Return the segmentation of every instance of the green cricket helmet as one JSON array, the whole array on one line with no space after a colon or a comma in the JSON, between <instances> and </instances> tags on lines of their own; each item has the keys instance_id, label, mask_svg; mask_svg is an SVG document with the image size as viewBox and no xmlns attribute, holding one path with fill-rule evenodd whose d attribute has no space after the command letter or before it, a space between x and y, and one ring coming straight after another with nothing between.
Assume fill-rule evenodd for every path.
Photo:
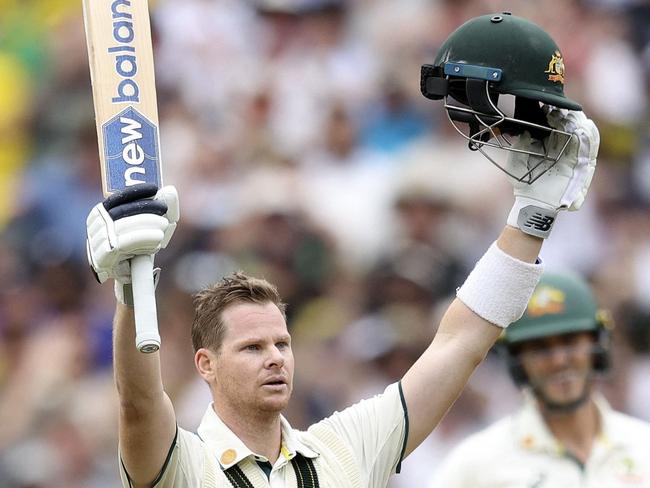
<instances>
[{"instance_id":1,"label":"green cricket helmet","mask_svg":"<svg viewBox=\"0 0 650 488\"><path fill-rule=\"evenodd\" d=\"M467 139L471 150L478 150L498 167L517 180L531 183L549 169L561 156L569 142L570 134L551 128L548 124L543 104L571 110L582 110L580 104L564 96L565 67L560 49L550 36L536 24L505 12L501 14L480 16L467 21L449 36L438 51L433 64L424 64L421 69L421 93L431 100L444 100L447 115L454 128ZM541 172L527 168L524 174L515 174L497 162L484 150L484 146L512 151L510 137L520 135L527 130L534 139L543 140L554 132L564 134L567 139L559 154L552 155L545 149L539 152L523 151L553 164L546 164ZM458 124L467 124L467 128L461 128Z\"/></svg>"},{"instance_id":2,"label":"green cricket helmet","mask_svg":"<svg viewBox=\"0 0 650 488\"><path fill-rule=\"evenodd\" d=\"M595 298L588 284L577 275L565 273L561 274L548 274L543 275L533 293L523 316L505 329L500 341L505 348L511 375L517 384L526 384L526 375L517 357L517 351L520 345L526 342L554 336L585 332L592 332L596 340L596 346L594 350L594 371L606 371L609 366L610 332L613 325L611 320L606 312L598 309Z\"/></svg>"}]
</instances>

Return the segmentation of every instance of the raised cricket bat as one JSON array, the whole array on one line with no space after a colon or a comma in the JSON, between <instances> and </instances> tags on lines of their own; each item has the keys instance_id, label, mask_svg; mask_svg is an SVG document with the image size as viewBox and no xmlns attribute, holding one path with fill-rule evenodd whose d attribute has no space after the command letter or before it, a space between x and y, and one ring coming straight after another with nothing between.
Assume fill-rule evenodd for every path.
<instances>
[{"instance_id":1,"label":"raised cricket bat","mask_svg":"<svg viewBox=\"0 0 650 488\"><path fill-rule=\"evenodd\" d=\"M98 138L103 192L105 197L131 186L143 183L151 183L162 186L157 106L150 22L147 0L82 0ZM142 353L156 352L160 347L153 277L153 260L151 256L136 256L131 261L132 283L136 331L136 346Z\"/></svg>"}]
</instances>

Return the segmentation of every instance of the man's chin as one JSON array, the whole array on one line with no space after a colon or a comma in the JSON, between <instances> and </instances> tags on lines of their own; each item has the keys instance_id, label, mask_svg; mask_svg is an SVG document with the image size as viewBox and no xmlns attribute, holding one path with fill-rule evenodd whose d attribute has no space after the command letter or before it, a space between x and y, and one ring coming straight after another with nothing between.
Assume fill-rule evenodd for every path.
<instances>
[{"instance_id":1,"label":"man's chin","mask_svg":"<svg viewBox=\"0 0 650 488\"><path fill-rule=\"evenodd\" d=\"M290 394L286 394L288 395L277 396L273 398L265 398L260 401L258 406L259 410L271 413L275 412L279 413L286 409L289 403L290 398Z\"/></svg>"},{"instance_id":2,"label":"man's chin","mask_svg":"<svg viewBox=\"0 0 650 488\"><path fill-rule=\"evenodd\" d=\"M567 394L557 395L553 395L538 388L533 388L533 392L538 401L543 405L544 409L551 413L569 413L576 410L586 403L590 396L590 388L589 384L585 384L581 391L571 395Z\"/></svg>"}]
</instances>

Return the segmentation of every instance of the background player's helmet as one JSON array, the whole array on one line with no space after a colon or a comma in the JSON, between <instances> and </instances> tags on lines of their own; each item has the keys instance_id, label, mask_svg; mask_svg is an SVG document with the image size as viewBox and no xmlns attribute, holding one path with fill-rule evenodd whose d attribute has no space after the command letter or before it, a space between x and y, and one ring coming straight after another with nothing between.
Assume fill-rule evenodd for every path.
<instances>
[{"instance_id":1,"label":"background player's helmet","mask_svg":"<svg viewBox=\"0 0 650 488\"><path fill-rule=\"evenodd\" d=\"M570 136L566 133L549 128L541 103L571 110L582 110L581 106L564 95L565 66L560 49L550 36L536 24L508 13L476 17L466 22L450 35L437 52L434 63L423 65L421 69L421 91L425 97L435 100L444 99L448 117L452 124L469 142L470 149L479 150L501 169L520 181L531 183L543 173L527 171L517 174L508 171L483 150L484 146L510 150L512 145L509 136L518 136L527 130L534 139L542 140L554 132L565 134L567 143ZM546 150L528 153L556 162L566 147L566 143L559 154L549 154ZM459 124L467 124L467 128L459 128Z\"/></svg>"},{"instance_id":2,"label":"background player's helmet","mask_svg":"<svg viewBox=\"0 0 650 488\"><path fill-rule=\"evenodd\" d=\"M587 283L576 275L570 274L544 274L531 297L524 315L505 330L501 338L501 343L504 347L508 363L509 371L516 384L522 385L527 382L526 375L517 357L518 348L524 342L553 336L584 332L592 332L596 340L593 367L595 371L604 372L609 368L610 331L614 325L606 312L597 308L596 301Z\"/></svg>"}]
</instances>

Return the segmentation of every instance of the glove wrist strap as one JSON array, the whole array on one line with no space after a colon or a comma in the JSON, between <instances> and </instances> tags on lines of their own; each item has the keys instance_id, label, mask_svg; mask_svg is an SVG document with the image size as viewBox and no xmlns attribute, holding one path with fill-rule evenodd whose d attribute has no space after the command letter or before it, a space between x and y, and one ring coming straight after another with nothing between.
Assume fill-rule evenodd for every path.
<instances>
[{"instance_id":1,"label":"glove wrist strap","mask_svg":"<svg viewBox=\"0 0 650 488\"><path fill-rule=\"evenodd\" d=\"M127 306L133 308L133 298L132 287L131 283L124 284L115 279L114 290L115 296L118 302Z\"/></svg>"},{"instance_id":2,"label":"glove wrist strap","mask_svg":"<svg viewBox=\"0 0 650 488\"><path fill-rule=\"evenodd\" d=\"M557 216L557 210L547 207L542 207L538 201L523 197L517 197L513 206L508 216L507 224L518 229L527 234L542 238L546 238L549 236Z\"/></svg>"}]
</instances>

